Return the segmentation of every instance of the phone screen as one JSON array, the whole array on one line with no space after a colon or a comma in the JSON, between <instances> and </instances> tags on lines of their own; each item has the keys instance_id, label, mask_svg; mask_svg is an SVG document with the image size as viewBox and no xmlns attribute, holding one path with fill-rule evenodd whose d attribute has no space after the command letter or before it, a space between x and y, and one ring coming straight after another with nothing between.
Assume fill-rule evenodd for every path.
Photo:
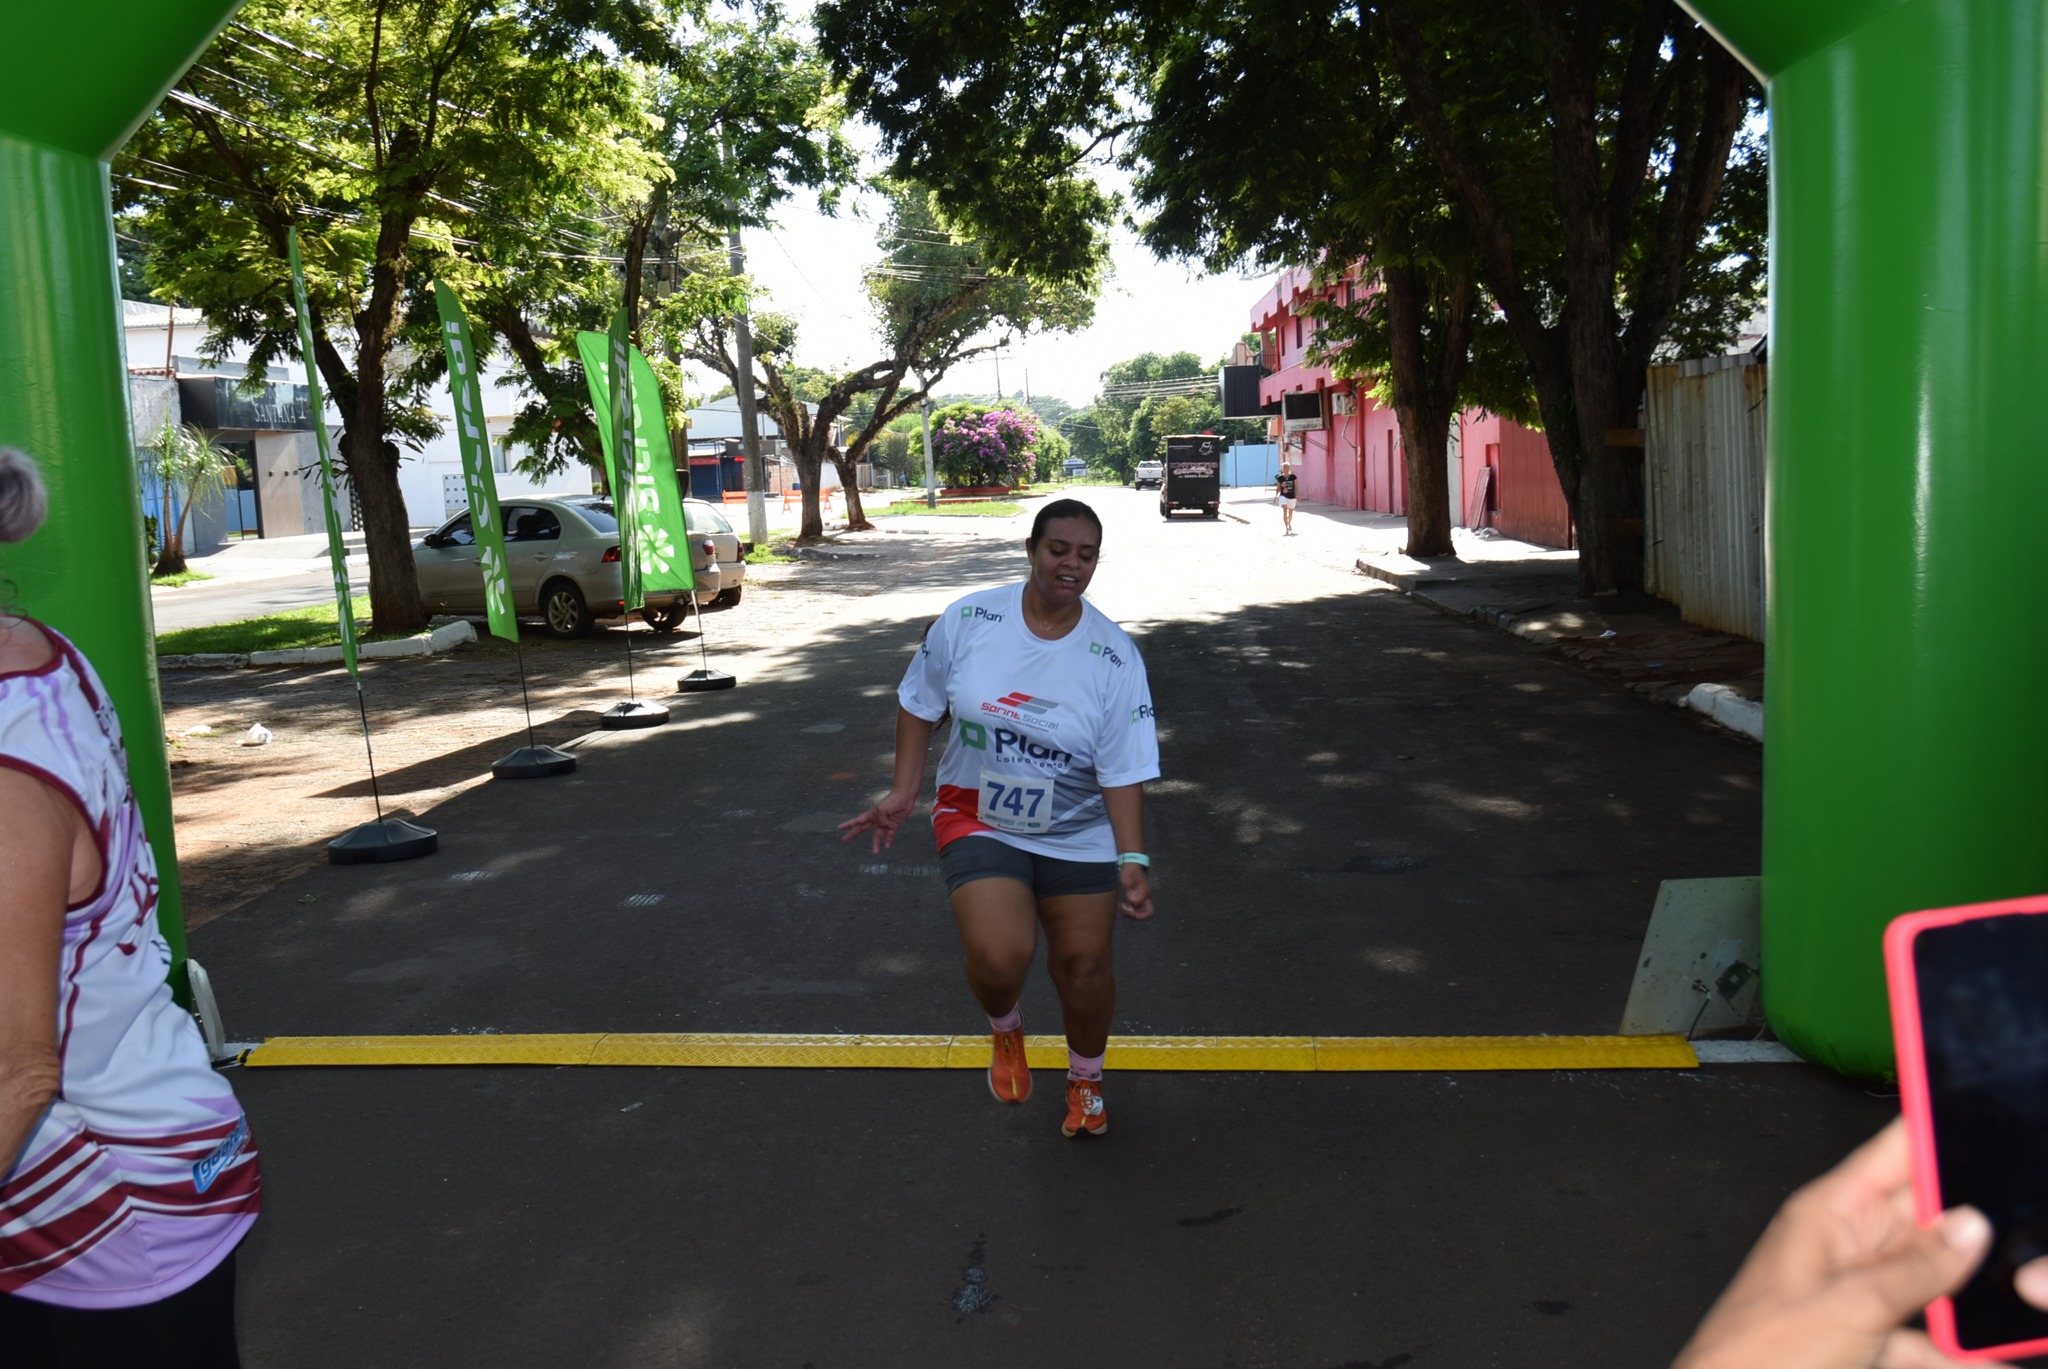
<instances>
[{"instance_id":1,"label":"phone screen","mask_svg":"<svg viewBox=\"0 0 2048 1369\"><path fill-rule=\"evenodd\" d=\"M1967 1203L1980 1209L1994 1226L1993 1249L1969 1282L1953 1297L1958 1341L1964 1348L1989 1348L2048 1337L2048 1315L2021 1300L2013 1288L2014 1273L2022 1264L2048 1253L2048 915L2010 914L1926 928L1914 938L1914 956L1937 1169L1944 1209Z\"/></svg>"}]
</instances>

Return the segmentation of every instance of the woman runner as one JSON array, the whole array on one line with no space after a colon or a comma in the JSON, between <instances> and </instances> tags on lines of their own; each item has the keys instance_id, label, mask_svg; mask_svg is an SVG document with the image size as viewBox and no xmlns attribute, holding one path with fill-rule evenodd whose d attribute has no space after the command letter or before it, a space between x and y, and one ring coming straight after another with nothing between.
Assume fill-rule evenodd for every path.
<instances>
[{"instance_id":1,"label":"woman runner","mask_svg":"<svg viewBox=\"0 0 2048 1369\"><path fill-rule=\"evenodd\" d=\"M1298 479L1288 462L1282 461L1276 481L1275 502L1283 509L1284 535L1293 535L1292 521L1297 500Z\"/></svg>"},{"instance_id":2,"label":"woman runner","mask_svg":"<svg viewBox=\"0 0 2048 1369\"><path fill-rule=\"evenodd\" d=\"M847 840L871 831L874 851L890 844L917 801L934 724L950 713L954 723L940 761L933 823L971 989L988 1018L993 1036L988 1085L999 1102L1023 1103L1033 1088L1018 1001L1042 924L1048 943L1048 968L1061 1001L1069 1058L1065 1136L1107 1133L1101 1068L1115 1003L1111 943L1116 913L1143 921L1154 914L1143 836L1142 784L1160 775L1153 712L1143 662L1129 635L1083 599L1096 567L1103 525L1086 503L1063 498L1041 509L1026 542L1028 579L958 599L930 629L899 686L894 787L883 800L842 826Z\"/></svg>"}]
</instances>

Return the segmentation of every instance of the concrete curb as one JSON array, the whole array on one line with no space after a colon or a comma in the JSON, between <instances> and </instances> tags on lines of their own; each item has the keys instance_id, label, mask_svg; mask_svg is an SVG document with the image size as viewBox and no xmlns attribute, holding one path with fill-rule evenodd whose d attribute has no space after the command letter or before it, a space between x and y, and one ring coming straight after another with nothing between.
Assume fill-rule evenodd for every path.
<instances>
[{"instance_id":1,"label":"concrete curb","mask_svg":"<svg viewBox=\"0 0 2048 1369\"><path fill-rule=\"evenodd\" d=\"M343 657L340 645L242 653L205 653L161 656L157 660L158 669L209 669L340 663ZM383 659L426 656L450 650L457 645L477 640L475 630L468 621L456 621L410 637L358 644L359 659Z\"/></svg>"},{"instance_id":2,"label":"concrete curb","mask_svg":"<svg viewBox=\"0 0 2048 1369\"><path fill-rule=\"evenodd\" d=\"M1764 740L1764 710L1760 702L1746 698L1724 684L1702 683L1694 687L1683 700L1686 706L1708 716L1723 726L1748 736L1760 743Z\"/></svg>"},{"instance_id":3,"label":"concrete curb","mask_svg":"<svg viewBox=\"0 0 2048 1369\"><path fill-rule=\"evenodd\" d=\"M1398 555L1358 558L1354 564L1357 572L1391 585L1407 594L1415 595L1419 586L1454 582L1457 576L1437 573L1429 563ZM1448 612L1458 612L1441 605L1431 604Z\"/></svg>"},{"instance_id":4,"label":"concrete curb","mask_svg":"<svg viewBox=\"0 0 2048 1369\"><path fill-rule=\"evenodd\" d=\"M1418 587L1432 583L1446 583L1450 577L1429 577L1425 563L1412 563L1423 569L1414 572L1361 557L1356 563L1356 571L1396 587L1411 598L1449 616L1479 622L1537 644L1546 645L1556 642L1558 634L1526 628L1515 610L1486 606L1463 609L1440 601ZM1720 683L1697 684L1680 702L1683 706L1706 715L1719 725L1763 743L1763 705Z\"/></svg>"}]
</instances>

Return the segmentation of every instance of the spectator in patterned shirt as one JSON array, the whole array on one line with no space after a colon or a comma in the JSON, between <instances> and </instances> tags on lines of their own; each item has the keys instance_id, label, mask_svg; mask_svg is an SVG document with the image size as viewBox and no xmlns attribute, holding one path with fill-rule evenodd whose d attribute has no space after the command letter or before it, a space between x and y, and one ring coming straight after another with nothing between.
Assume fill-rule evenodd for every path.
<instances>
[{"instance_id":1,"label":"spectator in patterned shirt","mask_svg":"<svg viewBox=\"0 0 2048 1369\"><path fill-rule=\"evenodd\" d=\"M128 779L118 719L94 670L62 635L0 603L0 1356L11 1369L233 1369L237 1364L233 1251L255 1220L260 1201L259 1171L246 1120L227 1083L213 1070L193 1018L176 1005L166 980L171 954L158 926L156 865ZM43 520L47 502L37 469L23 454L0 447L0 544L26 540Z\"/></svg>"}]
</instances>

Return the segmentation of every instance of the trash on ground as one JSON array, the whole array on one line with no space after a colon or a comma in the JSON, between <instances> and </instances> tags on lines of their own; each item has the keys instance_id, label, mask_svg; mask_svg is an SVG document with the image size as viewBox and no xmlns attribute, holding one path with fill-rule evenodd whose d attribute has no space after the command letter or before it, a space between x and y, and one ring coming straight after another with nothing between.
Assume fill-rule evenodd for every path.
<instances>
[{"instance_id":1,"label":"trash on ground","mask_svg":"<svg viewBox=\"0 0 2048 1369\"><path fill-rule=\"evenodd\" d=\"M267 744L272 740L273 733L261 723L253 725L241 739L239 744L243 746L259 746Z\"/></svg>"}]
</instances>

